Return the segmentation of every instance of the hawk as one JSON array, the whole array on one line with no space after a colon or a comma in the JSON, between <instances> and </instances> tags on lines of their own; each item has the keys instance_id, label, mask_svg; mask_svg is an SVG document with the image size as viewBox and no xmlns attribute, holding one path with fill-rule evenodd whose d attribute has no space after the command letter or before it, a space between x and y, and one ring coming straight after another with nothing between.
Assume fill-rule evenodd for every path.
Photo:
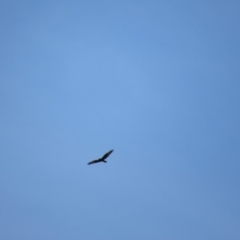
<instances>
[{"instance_id":1,"label":"hawk","mask_svg":"<svg viewBox=\"0 0 240 240\"><path fill-rule=\"evenodd\" d=\"M106 153L100 158L96 160L94 160L88 163L88 165L97 163L102 162L106 163L108 161L104 160L115 150L110 150L110 151Z\"/></svg>"}]
</instances>

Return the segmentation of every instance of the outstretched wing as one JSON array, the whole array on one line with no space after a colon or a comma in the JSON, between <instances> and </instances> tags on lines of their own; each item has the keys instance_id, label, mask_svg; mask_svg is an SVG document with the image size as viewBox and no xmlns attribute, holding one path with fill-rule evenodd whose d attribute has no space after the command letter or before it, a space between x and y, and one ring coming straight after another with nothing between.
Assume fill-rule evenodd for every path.
<instances>
[{"instance_id":1,"label":"outstretched wing","mask_svg":"<svg viewBox=\"0 0 240 240\"><path fill-rule=\"evenodd\" d=\"M94 160L88 163L88 165L100 162L102 161L98 159L99 160Z\"/></svg>"},{"instance_id":2,"label":"outstretched wing","mask_svg":"<svg viewBox=\"0 0 240 240\"><path fill-rule=\"evenodd\" d=\"M115 150L110 150L110 151L103 155L104 156L100 159L104 160Z\"/></svg>"}]
</instances>

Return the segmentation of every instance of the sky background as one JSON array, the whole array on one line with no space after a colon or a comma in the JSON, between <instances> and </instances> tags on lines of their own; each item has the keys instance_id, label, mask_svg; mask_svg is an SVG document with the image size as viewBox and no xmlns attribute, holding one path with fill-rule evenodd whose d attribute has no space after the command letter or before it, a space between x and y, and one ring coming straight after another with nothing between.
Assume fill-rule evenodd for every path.
<instances>
[{"instance_id":1,"label":"sky background","mask_svg":"<svg viewBox=\"0 0 240 240\"><path fill-rule=\"evenodd\" d=\"M231 0L174 1L132 0L107 1L103 0L77 1L11 1L1 0L0 5L0 226L0 239L7 240L78 240L216 240L240 240L240 232L240 47L240 2ZM86 165L88 162L101 156L111 149L115 149L107 164Z\"/></svg>"}]
</instances>

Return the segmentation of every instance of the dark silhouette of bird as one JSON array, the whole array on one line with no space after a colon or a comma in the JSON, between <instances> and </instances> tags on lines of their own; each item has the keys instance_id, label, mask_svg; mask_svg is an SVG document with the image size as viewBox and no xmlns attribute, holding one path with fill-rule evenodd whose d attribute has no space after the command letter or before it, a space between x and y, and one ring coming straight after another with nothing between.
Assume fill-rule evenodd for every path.
<instances>
[{"instance_id":1,"label":"dark silhouette of bird","mask_svg":"<svg viewBox=\"0 0 240 240\"><path fill-rule=\"evenodd\" d=\"M96 163L102 162L106 163L108 161L104 160L115 150L110 150L110 151L106 153L100 158L96 160L94 160L88 163L88 165Z\"/></svg>"}]
</instances>

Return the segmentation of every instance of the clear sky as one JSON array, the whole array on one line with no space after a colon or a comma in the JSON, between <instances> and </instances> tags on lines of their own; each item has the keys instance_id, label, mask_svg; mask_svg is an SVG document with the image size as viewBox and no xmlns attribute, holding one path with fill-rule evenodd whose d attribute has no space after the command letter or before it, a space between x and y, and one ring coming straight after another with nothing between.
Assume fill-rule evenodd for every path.
<instances>
[{"instance_id":1,"label":"clear sky","mask_svg":"<svg viewBox=\"0 0 240 240\"><path fill-rule=\"evenodd\" d=\"M133 0L47 1L11 1L1 0L0 5L0 214L0 239L7 240L208 240L240 240L240 69L240 2L231 0L173 1ZM111 149L115 150L106 162L88 166L87 162L98 158Z\"/></svg>"}]
</instances>

